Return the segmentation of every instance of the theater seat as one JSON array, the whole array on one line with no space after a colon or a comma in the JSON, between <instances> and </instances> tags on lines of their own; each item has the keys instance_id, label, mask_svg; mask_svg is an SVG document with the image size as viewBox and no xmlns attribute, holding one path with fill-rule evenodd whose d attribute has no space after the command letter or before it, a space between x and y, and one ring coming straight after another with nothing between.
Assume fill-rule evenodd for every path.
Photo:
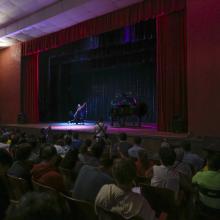
<instances>
[{"instance_id":1,"label":"theater seat","mask_svg":"<svg viewBox=\"0 0 220 220\"><path fill-rule=\"evenodd\" d=\"M74 199L74 198L67 196L62 193L61 192L61 197L65 199L68 203L70 207L72 215L72 219L77 220L98 220L98 217L95 212L94 205L86 201Z\"/></svg>"},{"instance_id":2,"label":"theater seat","mask_svg":"<svg viewBox=\"0 0 220 220\"><path fill-rule=\"evenodd\" d=\"M20 199L26 192L31 191L30 185L27 182L27 181L21 178L10 175L7 175L7 177L9 185L10 199L12 203L16 204Z\"/></svg>"},{"instance_id":3,"label":"theater seat","mask_svg":"<svg viewBox=\"0 0 220 220\"><path fill-rule=\"evenodd\" d=\"M43 192L45 192L58 193L54 188L44 185L32 179L32 183L34 191Z\"/></svg>"},{"instance_id":4,"label":"theater seat","mask_svg":"<svg viewBox=\"0 0 220 220\"><path fill-rule=\"evenodd\" d=\"M125 220L125 218L124 218L118 214L112 212L104 209L100 207L96 207L96 208L98 215L99 218L97 219L102 220ZM137 216L133 217L128 220L142 220L142 218Z\"/></svg>"}]
</instances>

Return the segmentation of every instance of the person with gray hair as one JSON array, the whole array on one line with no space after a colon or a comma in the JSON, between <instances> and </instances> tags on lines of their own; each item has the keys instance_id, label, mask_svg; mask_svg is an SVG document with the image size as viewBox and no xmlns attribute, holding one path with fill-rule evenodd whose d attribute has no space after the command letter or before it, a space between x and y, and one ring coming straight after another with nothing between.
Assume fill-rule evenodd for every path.
<instances>
[{"instance_id":1,"label":"person with gray hair","mask_svg":"<svg viewBox=\"0 0 220 220\"><path fill-rule=\"evenodd\" d=\"M113 165L112 171L113 177L116 183L117 184L107 184L102 187L99 192L96 198L95 202L95 206L97 211L101 208L120 215L125 219L129 219L135 216L141 217L144 220L156 220L155 211L151 207L146 199L141 195L137 193L132 192L133 182L136 176L136 169L134 164L132 160L126 159L117 159Z\"/></svg>"},{"instance_id":2,"label":"person with gray hair","mask_svg":"<svg viewBox=\"0 0 220 220\"><path fill-rule=\"evenodd\" d=\"M53 193L40 192L29 192L24 195L16 206L12 205L9 207L5 220L26 220L24 219L33 220L63 220L61 219L69 220L71 219L70 210L70 209L67 203L58 196Z\"/></svg>"},{"instance_id":3,"label":"person with gray hair","mask_svg":"<svg viewBox=\"0 0 220 220\"><path fill-rule=\"evenodd\" d=\"M192 171L189 165L186 163L182 161L184 156L184 150L180 147L178 147L174 149L176 155L176 159L173 166L175 170L179 173L183 174L184 175L190 179L192 178Z\"/></svg>"}]
</instances>

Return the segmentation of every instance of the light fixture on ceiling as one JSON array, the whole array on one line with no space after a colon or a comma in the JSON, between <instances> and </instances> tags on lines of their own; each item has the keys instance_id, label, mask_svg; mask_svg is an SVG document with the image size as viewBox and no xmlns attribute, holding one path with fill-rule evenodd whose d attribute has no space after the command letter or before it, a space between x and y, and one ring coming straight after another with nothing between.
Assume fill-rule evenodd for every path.
<instances>
[{"instance_id":1,"label":"light fixture on ceiling","mask_svg":"<svg viewBox=\"0 0 220 220\"><path fill-rule=\"evenodd\" d=\"M3 48L9 47L18 42L17 40L9 37L2 37L4 38L0 38L0 47Z\"/></svg>"}]
</instances>

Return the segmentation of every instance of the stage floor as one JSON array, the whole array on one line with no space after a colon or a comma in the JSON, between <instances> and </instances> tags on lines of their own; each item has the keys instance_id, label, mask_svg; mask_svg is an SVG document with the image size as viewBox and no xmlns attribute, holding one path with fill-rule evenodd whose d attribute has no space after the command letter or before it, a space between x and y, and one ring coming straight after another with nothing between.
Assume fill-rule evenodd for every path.
<instances>
[{"instance_id":1,"label":"stage floor","mask_svg":"<svg viewBox=\"0 0 220 220\"><path fill-rule=\"evenodd\" d=\"M144 124L143 123L141 127L130 126L122 127L115 126L111 126L110 123L106 123L107 127L107 133L110 134L117 134L123 132L127 133L130 136L136 136L138 135L148 137L154 137L181 138L185 138L189 135L186 133L182 133L164 132L158 131L157 128L156 124ZM76 131L80 133L93 133L94 131L95 122L87 122L83 124L56 123L49 123L27 124L0 124L0 126L5 127L16 128L33 129L37 129L48 128L48 126L51 126L52 130L57 131L66 131L70 130L72 131Z\"/></svg>"}]
</instances>

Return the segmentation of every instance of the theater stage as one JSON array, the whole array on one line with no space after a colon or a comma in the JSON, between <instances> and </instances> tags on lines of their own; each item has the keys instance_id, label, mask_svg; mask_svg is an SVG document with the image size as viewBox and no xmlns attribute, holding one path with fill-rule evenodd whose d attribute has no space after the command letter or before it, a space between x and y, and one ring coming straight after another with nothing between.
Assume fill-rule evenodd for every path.
<instances>
[{"instance_id":1,"label":"theater stage","mask_svg":"<svg viewBox=\"0 0 220 220\"><path fill-rule=\"evenodd\" d=\"M123 132L127 133L129 137L130 136L135 136L139 135L143 137L148 137L169 138L175 138L180 139L185 138L189 135L186 133L182 133L164 132L158 131L157 128L156 124L149 124L151 123L145 124L143 123L141 127L133 126L120 127L115 125L116 126L111 126L110 123L106 123L107 127L107 133L110 134L117 134ZM88 121L90 122L85 122L84 124L80 124L58 123L49 123L27 124L0 124L1 127L16 128L20 128L26 130L35 130L35 131L39 130L43 128L48 128L48 126L51 126L52 130L58 132L64 132L69 130L77 132L82 133L92 134L94 131L95 122Z\"/></svg>"}]
</instances>

